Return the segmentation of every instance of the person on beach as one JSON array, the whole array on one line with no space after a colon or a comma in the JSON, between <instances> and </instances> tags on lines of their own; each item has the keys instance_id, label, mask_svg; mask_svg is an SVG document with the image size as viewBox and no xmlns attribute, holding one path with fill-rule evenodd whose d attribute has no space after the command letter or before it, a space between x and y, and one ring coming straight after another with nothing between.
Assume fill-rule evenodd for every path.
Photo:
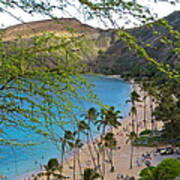
<instances>
[{"instance_id":1,"label":"person on beach","mask_svg":"<svg viewBox=\"0 0 180 180\"><path fill-rule=\"evenodd\" d=\"M151 162L148 160L146 160L145 163L146 166L149 167L151 166Z\"/></svg>"},{"instance_id":2,"label":"person on beach","mask_svg":"<svg viewBox=\"0 0 180 180\"><path fill-rule=\"evenodd\" d=\"M133 176L128 179L130 180L135 180L135 178Z\"/></svg>"},{"instance_id":3,"label":"person on beach","mask_svg":"<svg viewBox=\"0 0 180 180\"><path fill-rule=\"evenodd\" d=\"M118 146L117 149L120 150L121 148L121 146Z\"/></svg>"},{"instance_id":4,"label":"person on beach","mask_svg":"<svg viewBox=\"0 0 180 180\"><path fill-rule=\"evenodd\" d=\"M117 174L117 180L122 179L121 176L121 174Z\"/></svg>"},{"instance_id":5,"label":"person on beach","mask_svg":"<svg viewBox=\"0 0 180 180\"><path fill-rule=\"evenodd\" d=\"M145 160L144 154L138 158L138 161L140 162L138 162L140 165L141 166Z\"/></svg>"},{"instance_id":6,"label":"person on beach","mask_svg":"<svg viewBox=\"0 0 180 180\"><path fill-rule=\"evenodd\" d=\"M127 174L124 179L125 180L129 180L129 176Z\"/></svg>"},{"instance_id":7,"label":"person on beach","mask_svg":"<svg viewBox=\"0 0 180 180\"><path fill-rule=\"evenodd\" d=\"M137 157L136 162L137 167L140 167L141 165L139 157L138 159Z\"/></svg>"}]
</instances>

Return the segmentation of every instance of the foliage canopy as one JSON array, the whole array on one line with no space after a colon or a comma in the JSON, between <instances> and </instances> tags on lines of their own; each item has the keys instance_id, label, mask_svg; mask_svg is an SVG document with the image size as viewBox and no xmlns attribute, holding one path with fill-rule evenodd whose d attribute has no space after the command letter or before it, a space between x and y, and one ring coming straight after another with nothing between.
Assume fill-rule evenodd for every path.
<instances>
[{"instance_id":1,"label":"foliage canopy","mask_svg":"<svg viewBox=\"0 0 180 180\"><path fill-rule=\"evenodd\" d=\"M141 171L139 180L168 180L172 179L172 180L179 176L180 176L180 160L176 159L172 159L170 158L162 161L158 166L154 167L152 167L146 168Z\"/></svg>"}]
</instances>

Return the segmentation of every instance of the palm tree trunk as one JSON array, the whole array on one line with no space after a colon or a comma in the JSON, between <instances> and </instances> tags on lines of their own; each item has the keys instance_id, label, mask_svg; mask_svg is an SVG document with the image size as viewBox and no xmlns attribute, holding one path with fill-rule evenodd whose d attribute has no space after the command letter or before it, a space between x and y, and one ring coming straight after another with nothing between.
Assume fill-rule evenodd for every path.
<instances>
[{"instance_id":1,"label":"palm tree trunk","mask_svg":"<svg viewBox=\"0 0 180 180\"><path fill-rule=\"evenodd\" d=\"M62 143L61 156L61 167L62 165L61 170L61 174L63 174L63 170L64 162L64 156L65 148L63 144Z\"/></svg>"},{"instance_id":2,"label":"palm tree trunk","mask_svg":"<svg viewBox=\"0 0 180 180\"><path fill-rule=\"evenodd\" d=\"M139 130L139 123L137 113L135 114L136 124L136 133L138 136Z\"/></svg>"},{"instance_id":3,"label":"palm tree trunk","mask_svg":"<svg viewBox=\"0 0 180 180\"><path fill-rule=\"evenodd\" d=\"M154 117L153 113L155 108L155 100L153 96L152 101L152 118L153 126L153 130L156 130L155 115Z\"/></svg>"},{"instance_id":4,"label":"palm tree trunk","mask_svg":"<svg viewBox=\"0 0 180 180\"><path fill-rule=\"evenodd\" d=\"M171 121L170 129L171 127L171 139L172 143L171 141L173 147L177 147L176 146L175 144L176 144L174 140L175 139L174 134L175 127L173 118Z\"/></svg>"},{"instance_id":5,"label":"palm tree trunk","mask_svg":"<svg viewBox=\"0 0 180 180\"><path fill-rule=\"evenodd\" d=\"M150 107L151 121L151 130L154 130L154 126L153 113L153 107L152 100L152 96L150 96Z\"/></svg>"},{"instance_id":6,"label":"palm tree trunk","mask_svg":"<svg viewBox=\"0 0 180 180\"><path fill-rule=\"evenodd\" d=\"M106 152L108 158L110 163L111 169L110 167L110 172L114 172L114 168L113 157L113 152L111 147L108 153L108 149Z\"/></svg>"},{"instance_id":7,"label":"palm tree trunk","mask_svg":"<svg viewBox=\"0 0 180 180\"><path fill-rule=\"evenodd\" d=\"M97 163L99 167L100 165L100 152L98 150L97 157ZM101 172L101 168L99 168L100 174Z\"/></svg>"},{"instance_id":8,"label":"palm tree trunk","mask_svg":"<svg viewBox=\"0 0 180 180\"><path fill-rule=\"evenodd\" d=\"M87 139L88 143L88 145L87 143L89 154L90 152L90 157L91 157L93 164L95 170L96 166L96 163L93 153L90 141L89 140L89 132L88 134L88 138L87 136L88 140Z\"/></svg>"},{"instance_id":9,"label":"palm tree trunk","mask_svg":"<svg viewBox=\"0 0 180 180\"><path fill-rule=\"evenodd\" d=\"M73 180L76 180L76 163L75 150L72 151L74 151L73 154Z\"/></svg>"},{"instance_id":10,"label":"palm tree trunk","mask_svg":"<svg viewBox=\"0 0 180 180\"><path fill-rule=\"evenodd\" d=\"M134 168L133 167L133 154L134 148L132 143L131 141L131 146L130 159L130 169Z\"/></svg>"},{"instance_id":11,"label":"palm tree trunk","mask_svg":"<svg viewBox=\"0 0 180 180\"><path fill-rule=\"evenodd\" d=\"M88 123L89 131L87 133L87 143L89 152L93 163L94 169L96 169L96 165L97 167L96 163L93 153L92 149L91 144L93 145L93 137L91 133L91 123L90 119L88 119Z\"/></svg>"},{"instance_id":12,"label":"palm tree trunk","mask_svg":"<svg viewBox=\"0 0 180 180\"><path fill-rule=\"evenodd\" d=\"M146 104L145 91L144 93L144 121L143 119L144 123L144 127L147 131L147 127L146 114Z\"/></svg>"},{"instance_id":13,"label":"palm tree trunk","mask_svg":"<svg viewBox=\"0 0 180 180\"><path fill-rule=\"evenodd\" d=\"M134 119L133 113L131 113L132 123L132 131L135 132L135 128Z\"/></svg>"},{"instance_id":14,"label":"palm tree trunk","mask_svg":"<svg viewBox=\"0 0 180 180\"><path fill-rule=\"evenodd\" d=\"M114 172L113 157L113 151L111 147L110 149L110 158L111 168L111 172ZM112 129L110 129L112 134L113 134L113 127L110 128Z\"/></svg>"},{"instance_id":15,"label":"palm tree trunk","mask_svg":"<svg viewBox=\"0 0 180 180\"><path fill-rule=\"evenodd\" d=\"M97 164L98 167L100 166L100 153L93 141L93 138L91 130L90 131L90 137L91 143L93 146L93 148L96 154ZM101 175L102 171L101 173L101 168L98 168L99 172ZM94 164L96 164L95 162ZM95 169L96 169L96 168L95 167Z\"/></svg>"},{"instance_id":16,"label":"palm tree trunk","mask_svg":"<svg viewBox=\"0 0 180 180\"><path fill-rule=\"evenodd\" d=\"M111 172L114 172L115 168L113 160L113 150L111 148L110 154L111 152L110 156L111 154L111 162L110 160L111 164Z\"/></svg>"},{"instance_id":17,"label":"palm tree trunk","mask_svg":"<svg viewBox=\"0 0 180 180\"><path fill-rule=\"evenodd\" d=\"M80 158L80 147L78 150L78 158L77 156L78 164L81 177L83 173L82 174L82 170Z\"/></svg>"},{"instance_id":18,"label":"palm tree trunk","mask_svg":"<svg viewBox=\"0 0 180 180\"><path fill-rule=\"evenodd\" d=\"M77 160L80 174L81 177L83 175L82 170L80 159L80 150L81 150L79 146L77 146ZM78 132L78 139L82 139L80 137L80 132Z\"/></svg>"},{"instance_id":19,"label":"palm tree trunk","mask_svg":"<svg viewBox=\"0 0 180 180\"><path fill-rule=\"evenodd\" d=\"M103 144L102 158L102 174L104 179L104 177L106 172L105 171L106 166L105 165L105 153L106 155L104 146ZM103 132L101 138L101 142L103 139L102 138L104 137L105 133L105 125L103 128Z\"/></svg>"},{"instance_id":20,"label":"palm tree trunk","mask_svg":"<svg viewBox=\"0 0 180 180\"><path fill-rule=\"evenodd\" d=\"M98 167L100 164L100 153L97 148L95 144L93 144L93 147L96 154L97 164Z\"/></svg>"},{"instance_id":21,"label":"palm tree trunk","mask_svg":"<svg viewBox=\"0 0 180 180\"><path fill-rule=\"evenodd\" d=\"M51 180L50 179L51 174L49 173L47 173L47 180Z\"/></svg>"}]
</instances>

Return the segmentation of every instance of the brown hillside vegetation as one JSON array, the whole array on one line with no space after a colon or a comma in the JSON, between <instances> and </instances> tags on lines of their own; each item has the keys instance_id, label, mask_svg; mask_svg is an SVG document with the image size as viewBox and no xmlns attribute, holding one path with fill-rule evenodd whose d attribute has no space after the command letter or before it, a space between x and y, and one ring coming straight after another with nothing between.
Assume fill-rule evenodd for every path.
<instances>
[{"instance_id":1,"label":"brown hillside vegetation","mask_svg":"<svg viewBox=\"0 0 180 180\"><path fill-rule=\"evenodd\" d=\"M2 30L4 32L3 35L3 40L7 42L7 44L8 44L14 41L15 43L17 39L23 38L21 39L23 42L27 42L27 46L31 46L31 38L34 36L40 36L44 34L45 33L50 32L54 33L58 36L64 36L68 38L72 36L75 36L83 38L88 44L90 47L90 52L86 52L86 54L84 54L83 58L85 62L90 62L94 60L97 56L100 49L104 51L114 42L115 36L114 38L115 32L114 30L103 30L98 28L94 28L88 25L84 24L83 24L78 20L74 18L61 18L63 19L46 20L27 23L12 26ZM50 64L57 64L51 59L53 58L49 57L46 62L50 65Z\"/></svg>"},{"instance_id":2,"label":"brown hillside vegetation","mask_svg":"<svg viewBox=\"0 0 180 180\"><path fill-rule=\"evenodd\" d=\"M7 40L16 38L19 36L27 38L27 37L31 37L32 35L36 35L40 34L44 32L53 32L57 33L61 32L68 33L78 33L89 34L98 33L102 31L102 30L91 27L85 24L82 24L81 22L74 18L61 18L63 19L51 20L46 20L33 22L15 25L8 28L4 29L4 38Z\"/></svg>"}]
</instances>

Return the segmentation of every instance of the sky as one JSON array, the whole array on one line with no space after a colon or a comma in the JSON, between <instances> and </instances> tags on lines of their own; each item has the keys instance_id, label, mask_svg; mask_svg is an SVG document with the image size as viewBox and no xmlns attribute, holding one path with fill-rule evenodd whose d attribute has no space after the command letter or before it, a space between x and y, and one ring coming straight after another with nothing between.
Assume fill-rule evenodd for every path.
<instances>
[{"instance_id":1,"label":"sky","mask_svg":"<svg viewBox=\"0 0 180 180\"><path fill-rule=\"evenodd\" d=\"M174 11L176 10L180 10L180 1L175 5L165 2L165 0L161 0L161 2L154 3L154 0L137 0L137 2L141 4L150 8L152 12L157 13L159 19L160 18L161 18L168 15ZM72 7L68 9L68 13L63 13L63 14L59 11L54 11L54 15L60 18L65 17L74 17L78 19L82 22L90 25L94 27L106 28L102 22L97 20L98 19L88 20L90 21L85 20L81 13L78 13L82 10L78 9L73 9ZM46 19L48 19L48 17L43 15L37 14L33 16L25 13L18 9L8 9L9 12L15 15L19 18L22 19L23 22L28 22ZM18 24L22 23L21 22L6 13L0 13L0 27L2 28L6 28L6 27ZM118 21L118 25L122 27L123 26L129 28L135 26L132 24L125 24L126 20L124 19L119 19Z\"/></svg>"}]
</instances>

